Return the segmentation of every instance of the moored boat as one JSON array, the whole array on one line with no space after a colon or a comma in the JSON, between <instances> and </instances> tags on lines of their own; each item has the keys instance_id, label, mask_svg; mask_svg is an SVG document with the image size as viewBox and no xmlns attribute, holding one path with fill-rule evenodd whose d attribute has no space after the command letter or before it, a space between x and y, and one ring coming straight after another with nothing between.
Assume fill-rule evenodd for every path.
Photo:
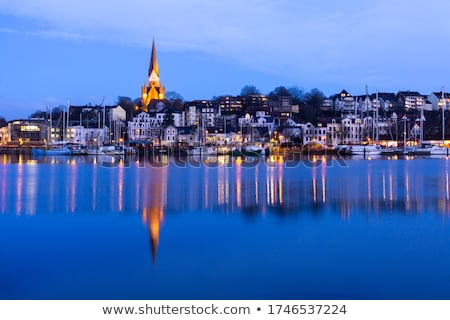
<instances>
[{"instance_id":1,"label":"moored boat","mask_svg":"<svg viewBox=\"0 0 450 320\"><path fill-rule=\"evenodd\" d=\"M187 150L187 154L190 155L216 155L218 154L218 150L216 147L210 146L196 146L198 147L193 147Z\"/></svg>"},{"instance_id":2,"label":"moored boat","mask_svg":"<svg viewBox=\"0 0 450 320\"><path fill-rule=\"evenodd\" d=\"M444 155L448 156L450 155L449 148L437 146L434 145L428 148L429 150L430 155Z\"/></svg>"},{"instance_id":3,"label":"moored boat","mask_svg":"<svg viewBox=\"0 0 450 320\"><path fill-rule=\"evenodd\" d=\"M382 150L381 146L377 145L362 144L360 145L338 145L335 149L338 153L342 154L355 155L378 155L382 154Z\"/></svg>"},{"instance_id":4,"label":"moored boat","mask_svg":"<svg viewBox=\"0 0 450 320\"><path fill-rule=\"evenodd\" d=\"M34 156L38 156L57 155L72 155L72 151L66 146L60 146L62 147L54 148L43 149L39 148L32 148L32 155Z\"/></svg>"},{"instance_id":5,"label":"moored boat","mask_svg":"<svg viewBox=\"0 0 450 320\"><path fill-rule=\"evenodd\" d=\"M243 156L254 157L258 157L262 155L264 151L264 148L252 145L249 146L237 147L232 148L231 153L232 156Z\"/></svg>"}]
</instances>

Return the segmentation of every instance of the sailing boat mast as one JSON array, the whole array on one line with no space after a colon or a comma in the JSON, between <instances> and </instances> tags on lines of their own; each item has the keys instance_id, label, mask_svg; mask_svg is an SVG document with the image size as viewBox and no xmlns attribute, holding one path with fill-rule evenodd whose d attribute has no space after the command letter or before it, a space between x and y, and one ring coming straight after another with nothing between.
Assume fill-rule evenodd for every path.
<instances>
[{"instance_id":1,"label":"sailing boat mast","mask_svg":"<svg viewBox=\"0 0 450 320\"><path fill-rule=\"evenodd\" d=\"M67 140L69 140L69 128L70 112L70 101L68 98L67 103L67 124L66 129L67 133L66 134Z\"/></svg>"},{"instance_id":2,"label":"sailing boat mast","mask_svg":"<svg viewBox=\"0 0 450 320\"><path fill-rule=\"evenodd\" d=\"M443 147L445 144L445 113L446 103L444 90L445 90L443 86L441 90L442 109L442 141Z\"/></svg>"},{"instance_id":3,"label":"sailing boat mast","mask_svg":"<svg viewBox=\"0 0 450 320\"><path fill-rule=\"evenodd\" d=\"M420 118L420 143L421 147L423 143L424 129L424 123L425 119L424 114L424 106L422 103L421 107Z\"/></svg>"},{"instance_id":4,"label":"sailing boat mast","mask_svg":"<svg viewBox=\"0 0 450 320\"><path fill-rule=\"evenodd\" d=\"M379 105L380 107L378 96L378 89L376 92L376 119L376 141L378 145L379 139Z\"/></svg>"},{"instance_id":5,"label":"sailing boat mast","mask_svg":"<svg viewBox=\"0 0 450 320\"><path fill-rule=\"evenodd\" d=\"M102 129L103 135L103 140L102 144L104 144L106 141L106 131L105 122L106 110L106 106L104 104L105 97L104 96L102 100L103 112L103 131Z\"/></svg>"},{"instance_id":6,"label":"sailing boat mast","mask_svg":"<svg viewBox=\"0 0 450 320\"><path fill-rule=\"evenodd\" d=\"M65 141L65 108L66 107L62 106L62 141Z\"/></svg>"},{"instance_id":7,"label":"sailing boat mast","mask_svg":"<svg viewBox=\"0 0 450 320\"><path fill-rule=\"evenodd\" d=\"M51 107L49 112L50 114L50 132L48 141L51 143L52 141L53 143L52 138L53 136L52 129L53 131L52 126L52 109Z\"/></svg>"}]
</instances>

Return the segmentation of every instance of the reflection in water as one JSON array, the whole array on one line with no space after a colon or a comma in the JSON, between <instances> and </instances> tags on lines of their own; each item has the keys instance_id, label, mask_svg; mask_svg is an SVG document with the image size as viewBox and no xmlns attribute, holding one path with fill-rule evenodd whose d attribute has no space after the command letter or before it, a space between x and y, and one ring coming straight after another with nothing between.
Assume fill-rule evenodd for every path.
<instances>
[{"instance_id":1,"label":"reflection in water","mask_svg":"<svg viewBox=\"0 0 450 320\"><path fill-rule=\"evenodd\" d=\"M215 166L177 168L173 163L156 167L144 167L138 162L134 162L128 167L122 162L116 167L106 168L94 158L85 158L78 160L63 157L56 159L49 158L37 165L35 160L19 157L13 161L3 156L0 171L0 209L2 214L28 215L54 213L90 214L95 213L139 213L148 228L152 259L156 261L161 226L165 218L165 212L200 212L231 213L238 212L248 216L270 213L279 215L292 214L320 214L326 212L338 213L344 220L356 214L410 213L435 212L444 215L450 214L449 166L448 161L440 159L414 160L388 160L350 161L348 167L340 167L325 157L313 158L309 166L303 164L293 167L286 167L286 162L280 157L269 157L255 166L246 166L242 158L217 161ZM158 160L160 164L167 163L167 157Z\"/></svg>"},{"instance_id":2,"label":"reflection in water","mask_svg":"<svg viewBox=\"0 0 450 320\"><path fill-rule=\"evenodd\" d=\"M20 161L18 166L17 173L17 178L16 193L17 191L16 200L16 214L19 215L21 214L22 210L22 203L25 201L22 199L23 179L23 170L24 168L21 162Z\"/></svg>"},{"instance_id":3,"label":"reflection in water","mask_svg":"<svg viewBox=\"0 0 450 320\"><path fill-rule=\"evenodd\" d=\"M159 243L160 227L164 219L164 211L166 206L167 192L167 167L163 167L161 168L157 168L148 173L145 177L142 202L142 216L143 222L147 224L149 232L151 250L153 263L155 263Z\"/></svg>"},{"instance_id":4,"label":"reflection in water","mask_svg":"<svg viewBox=\"0 0 450 320\"><path fill-rule=\"evenodd\" d=\"M4 214L6 209L7 201L6 197L7 185L7 168L8 168L5 164L3 167L2 165L1 176L1 198L0 209L2 214Z\"/></svg>"}]
</instances>

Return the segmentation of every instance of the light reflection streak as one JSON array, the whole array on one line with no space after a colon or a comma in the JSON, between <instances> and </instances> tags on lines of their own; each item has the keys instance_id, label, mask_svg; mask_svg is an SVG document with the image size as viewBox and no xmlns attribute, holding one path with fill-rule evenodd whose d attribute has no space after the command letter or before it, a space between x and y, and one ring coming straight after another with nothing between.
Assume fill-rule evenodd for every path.
<instances>
[{"instance_id":1,"label":"light reflection streak","mask_svg":"<svg viewBox=\"0 0 450 320\"><path fill-rule=\"evenodd\" d=\"M123 210L123 202L124 194L123 196L124 178L124 168L123 164L119 166L118 171L119 169L118 178L118 208L119 212L122 212Z\"/></svg>"},{"instance_id":2,"label":"light reflection streak","mask_svg":"<svg viewBox=\"0 0 450 320\"><path fill-rule=\"evenodd\" d=\"M238 208L242 207L241 206L242 198L241 187L241 178L242 180L241 174L241 170L242 170L241 166L237 166L236 169L236 203Z\"/></svg>"},{"instance_id":3,"label":"light reflection streak","mask_svg":"<svg viewBox=\"0 0 450 320\"><path fill-rule=\"evenodd\" d=\"M2 166L1 186L1 210L2 214L4 214L6 210L7 201L6 197L7 191L7 168L9 168L5 165ZM5 161L5 156L4 159L3 161Z\"/></svg>"},{"instance_id":4,"label":"light reflection streak","mask_svg":"<svg viewBox=\"0 0 450 320\"><path fill-rule=\"evenodd\" d=\"M209 208L209 168L207 167L205 167L204 184L203 192L204 190L205 207L206 209Z\"/></svg>"},{"instance_id":5,"label":"light reflection streak","mask_svg":"<svg viewBox=\"0 0 450 320\"><path fill-rule=\"evenodd\" d=\"M372 197L371 182L371 167L370 162L368 166L367 183L367 196L368 202L371 202Z\"/></svg>"},{"instance_id":6,"label":"light reflection streak","mask_svg":"<svg viewBox=\"0 0 450 320\"><path fill-rule=\"evenodd\" d=\"M278 167L278 173L277 171L278 177L278 184L279 202L281 206L283 203L283 166L279 164Z\"/></svg>"},{"instance_id":7,"label":"light reflection streak","mask_svg":"<svg viewBox=\"0 0 450 320\"><path fill-rule=\"evenodd\" d=\"M316 203L317 201L317 190L316 173L316 167L317 166L313 165L312 170L312 179L313 197L313 202ZM313 158L313 163L317 162L314 159Z\"/></svg>"},{"instance_id":8,"label":"light reflection streak","mask_svg":"<svg viewBox=\"0 0 450 320\"><path fill-rule=\"evenodd\" d=\"M321 172L322 180L322 202L325 203L326 203L326 168L327 162L326 164L326 159L323 155L322 160L322 168Z\"/></svg>"},{"instance_id":9,"label":"light reflection streak","mask_svg":"<svg viewBox=\"0 0 450 320\"><path fill-rule=\"evenodd\" d=\"M21 162L22 161L19 161L17 169L17 176L16 195L16 214L20 216L21 215L22 207L22 203L23 199L22 199L23 179L23 166Z\"/></svg>"},{"instance_id":10,"label":"light reflection streak","mask_svg":"<svg viewBox=\"0 0 450 320\"><path fill-rule=\"evenodd\" d=\"M76 200L77 180L77 166L74 162L71 166L71 179L70 202L70 209L72 213L74 213L76 209L76 205L77 201Z\"/></svg>"},{"instance_id":11,"label":"light reflection streak","mask_svg":"<svg viewBox=\"0 0 450 320\"><path fill-rule=\"evenodd\" d=\"M255 170L255 189L256 205L260 204L259 203L259 187L258 183L259 179L259 172L258 168L260 167L256 167Z\"/></svg>"},{"instance_id":12,"label":"light reflection streak","mask_svg":"<svg viewBox=\"0 0 450 320\"><path fill-rule=\"evenodd\" d=\"M26 185L25 200L26 205L25 210L26 215L34 215L36 212L36 208L38 180L38 167L35 165L26 165L26 180L25 187Z\"/></svg>"}]
</instances>

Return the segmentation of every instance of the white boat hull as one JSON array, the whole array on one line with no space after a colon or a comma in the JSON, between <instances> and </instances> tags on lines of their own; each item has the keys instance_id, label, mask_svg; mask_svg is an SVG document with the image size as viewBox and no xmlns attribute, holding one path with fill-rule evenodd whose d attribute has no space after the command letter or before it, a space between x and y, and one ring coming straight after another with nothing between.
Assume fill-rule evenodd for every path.
<instances>
[{"instance_id":1,"label":"white boat hull","mask_svg":"<svg viewBox=\"0 0 450 320\"><path fill-rule=\"evenodd\" d=\"M374 145L352 145L347 147L346 151L347 149L348 154L353 155L379 155L382 153L382 149L380 146Z\"/></svg>"},{"instance_id":2,"label":"white boat hull","mask_svg":"<svg viewBox=\"0 0 450 320\"><path fill-rule=\"evenodd\" d=\"M192 149L187 150L187 154L190 155L217 155L218 151L217 152L217 148L213 147L195 147Z\"/></svg>"},{"instance_id":3,"label":"white boat hull","mask_svg":"<svg viewBox=\"0 0 450 320\"><path fill-rule=\"evenodd\" d=\"M448 156L450 155L449 148L433 146L434 147L429 148L430 155L444 155Z\"/></svg>"}]
</instances>

